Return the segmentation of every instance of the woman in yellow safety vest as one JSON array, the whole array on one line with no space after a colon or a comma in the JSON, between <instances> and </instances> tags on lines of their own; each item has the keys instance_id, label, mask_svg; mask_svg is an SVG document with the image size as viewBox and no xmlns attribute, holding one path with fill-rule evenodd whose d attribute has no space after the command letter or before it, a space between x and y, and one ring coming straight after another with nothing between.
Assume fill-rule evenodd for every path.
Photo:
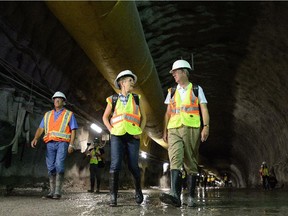
<instances>
[{"instance_id":1,"label":"woman in yellow safety vest","mask_svg":"<svg viewBox=\"0 0 288 216\"><path fill-rule=\"evenodd\" d=\"M121 91L120 93L116 95L117 101L114 105L115 95L106 98L107 104L103 117L103 122L111 134L111 159L109 183L110 191L110 206L117 206L117 197L119 173L124 153L127 153L128 163L128 167L134 178L135 188L135 199L136 203L141 204L143 201L143 196L141 188L141 178L140 169L138 165L139 158L140 136L146 124L146 118L140 96L132 93L131 93L138 77L129 70L124 70L118 74L114 82L115 87ZM110 115L112 115L111 120Z\"/></svg>"}]
</instances>

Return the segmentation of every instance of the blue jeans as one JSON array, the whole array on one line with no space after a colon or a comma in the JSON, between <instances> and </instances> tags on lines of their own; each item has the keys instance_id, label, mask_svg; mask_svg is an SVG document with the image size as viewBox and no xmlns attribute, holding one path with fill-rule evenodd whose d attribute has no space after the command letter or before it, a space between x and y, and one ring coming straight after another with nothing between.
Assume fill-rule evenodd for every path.
<instances>
[{"instance_id":1,"label":"blue jeans","mask_svg":"<svg viewBox=\"0 0 288 216\"><path fill-rule=\"evenodd\" d=\"M125 135L119 136L111 135L111 158L110 173L118 172L121 170L122 160L124 156L125 152L127 154L128 166L129 171L131 172L135 179L140 177L140 170L138 165L139 157L140 140L139 139L135 139L132 135L126 133Z\"/></svg>"},{"instance_id":2,"label":"blue jeans","mask_svg":"<svg viewBox=\"0 0 288 216\"><path fill-rule=\"evenodd\" d=\"M46 163L48 171L48 175L54 175L57 173L63 174L65 170L64 165L65 157L66 159L69 143L65 142L61 142L51 141L46 144L47 145L46 158Z\"/></svg>"}]
</instances>

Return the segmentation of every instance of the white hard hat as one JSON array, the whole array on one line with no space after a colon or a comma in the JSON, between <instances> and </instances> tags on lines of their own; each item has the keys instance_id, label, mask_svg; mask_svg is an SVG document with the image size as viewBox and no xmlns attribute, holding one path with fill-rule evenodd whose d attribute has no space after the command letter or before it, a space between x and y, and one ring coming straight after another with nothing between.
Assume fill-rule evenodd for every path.
<instances>
[{"instance_id":1,"label":"white hard hat","mask_svg":"<svg viewBox=\"0 0 288 216\"><path fill-rule=\"evenodd\" d=\"M173 71L174 70L182 68L186 68L187 69L192 70L191 66L190 65L187 61L183 60L178 60L174 62L172 66L172 68L169 73L172 73Z\"/></svg>"},{"instance_id":2,"label":"white hard hat","mask_svg":"<svg viewBox=\"0 0 288 216\"><path fill-rule=\"evenodd\" d=\"M94 149L95 145L92 143L88 148L89 151L93 149Z\"/></svg>"},{"instance_id":3,"label":"white hard hat","mask_svg":"<svg viewBox=\"0 0 288 216\"><path fill-rule=\"evenodd\" d=\"M52 101L55 99L53 98L58 98L56 97L61 98L62 98L66 101L67 100L66 97L62 92L58 91L57 92L56 91L52 97Z\"/></svg>"},{"instance_id":4,"label":"white hard hat","mask_svg":"<svg viewBox=\"0 0 288 216\"><path fill-rule=\"evenodd\" d=\"M133 72L129 70L126 70L122 71L119 73L114 81L114 84L117 89L120 89L120 86L118 84L118 80L122 77L126 76L130 76L134 79L134 83L138 82L137 81L137 77L136 75L132 73Z\"/></svg>"}]
</instances>

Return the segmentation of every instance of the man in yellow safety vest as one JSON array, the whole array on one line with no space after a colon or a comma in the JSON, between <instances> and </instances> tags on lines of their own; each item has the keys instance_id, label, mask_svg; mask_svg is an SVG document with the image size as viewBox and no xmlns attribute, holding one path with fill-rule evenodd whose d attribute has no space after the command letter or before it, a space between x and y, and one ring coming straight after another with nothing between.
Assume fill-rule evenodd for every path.
<instances>
[{"instance_id":1,"label":"man in yellow safety vest","mask_svg":"<svg viewBox=\"0 0 288 216\"><path fill-rule=\"evenodd\" d=\"M196 206L195 195L196 180L198 172L198 153L200 141L205 142L209 135L209 115L207 106L207 102L203 90L199 85L195 96L193 84L188 79L191 68L190 64L184 60L176 60L173 64L172 68L170 72L178 85L173 93L171 87L169 90L165 102L168 105L165 117L163 135L164 141L168 142L168 153L170 162L171 182L171 189L169 194L164 193L160 195L160 200L166 204L170 204L176 207L181 207L181 202L180 196L181 194L181 169L183 165L187 173L189 195L188 200L188 206L192 207ZM203 123L203 129L201 126L201 116Z\"/></svg>"}]
</instances>

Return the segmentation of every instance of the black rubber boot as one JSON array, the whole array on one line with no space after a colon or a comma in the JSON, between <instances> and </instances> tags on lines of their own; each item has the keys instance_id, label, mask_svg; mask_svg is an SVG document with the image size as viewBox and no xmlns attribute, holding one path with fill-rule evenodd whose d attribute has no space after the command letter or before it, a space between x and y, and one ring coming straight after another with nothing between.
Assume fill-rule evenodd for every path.
<instances>
[{"instance_id":1,"label":"black rubber boot","mask_svg":"<svg viewBox=\"0 0 288 216\"><path fill-rule=\"evenodd\" d=\"M136 177L138 178L134 178L135 188L135 200L137 204L141 204L143 201L143 195L141 187L141 177Z\"/></svg>"},{"instance_id":2,"label":"black rubber boot","mask_svg":"<svg viewBox=\"0 0 288 216\"><path fill-rule=\"evenodd\" d=\"M96 193L100 193L100 191L101 179L99 178L97 178L97 184L96 189Z\"/></svg>"},{"instance_id":3,"label":"black rubber boot","mask_svg":"<svg viewBox=\"0 0 288 216\"><path fill-rule=\"evenodd\" d=\"M64 173L57 173L56 176L56 182L55 193L53 197L53 199L60 199L62 194L62 187L64 179Z\"/></svg>"},{"instance_id":4,"label":"black rubber boot","mask_svg":"<svg viewBox=\"0 0 288 216\"><path fill-rule=\"evenodd\" d=\"M94 191L95 182L95 178L90 178L90 186L91 186L89 191L88 189L88 192L93 193Z\"/></svg>"},{"instance_id":5,"label":"black rubber boot","mask_svg":"<svg viewBox=\"0 0 288 216\"><path fill-rule=\"evenodd\" d=\"M168 204L172 205L176 207L180 207L181 205L181 199L182 181L182 174L180 170L172 170L170 171L171 175L171 189L169 194L163 193L160 196L160 200L165 203Z\"/></svg>"},{"instance_id":6,"label":"black rubber boot","mask_svg":"<svg viewBox=\"0 0 288 216\"><path fill-rule=\"evenodd\" d=\"M52 199L54 195L55 191L55 190L56 174L52 175L49 175L49 182L50 188L49 193L45 196L42 198L50 198Z\"/></svg>"},{"instance_id":7,"label":"black rubber boot","mask_svg":"<svg viewBox=\"0 0 288 216\"><path fill-rule=\"evenodd\" d=\"M110 173L109 183L110 191L110 206L114 207L117 206L117 199L118 187L118 183L119 173L117 172L113 172L115 173Z\"/></svg>"},{"instance_id":8,"label":"black rubber boot","mask_svg":"<svg viewBox=\"0 0 288 216\"><path fill-rule=\"evenodd\" d=\"M195 191L196 185L196 178L198 178L194 175L188 175L188 190L189 194L188 199L188 207L196 207Z\"/></svg>"},{"instance_id":9,"label":"black rubber boot","mask_svg":"<svg viewBox=\"0 0 288 216\"><path fill-rule=\"evenodd\" d=\"M100 193L100 181L101 180L97 181L97 186L96 193Z\"/></svg>"}]
</instances>

